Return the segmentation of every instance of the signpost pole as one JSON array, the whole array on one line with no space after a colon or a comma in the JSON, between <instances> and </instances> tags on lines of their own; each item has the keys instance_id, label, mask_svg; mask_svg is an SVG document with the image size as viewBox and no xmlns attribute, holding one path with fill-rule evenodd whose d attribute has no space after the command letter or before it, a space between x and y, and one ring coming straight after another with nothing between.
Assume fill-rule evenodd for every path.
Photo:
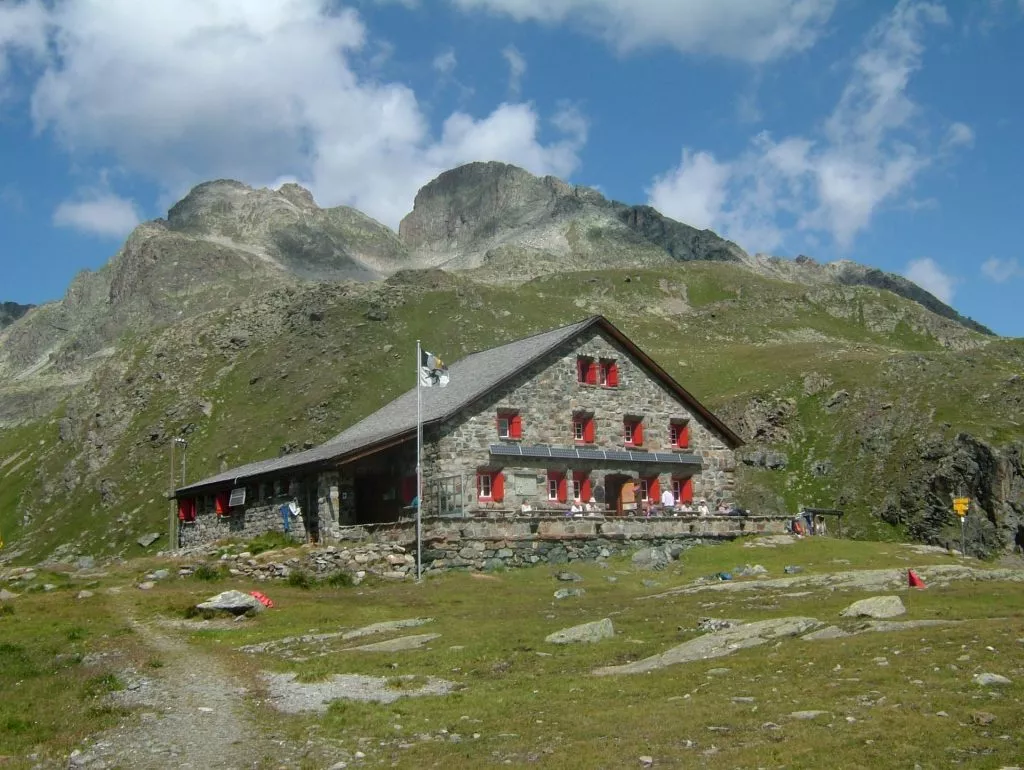
<instances>
[{"instance_id":1,"label":"signpost pole","mask_svg":"<svg viewBox=\"0 0 1024 770\"><path fill-rule=\"evenodd\" d=\"M965 530L965 522L966 516L960 516L961 526L961 533L962 555L966 559Z\"/></svg>"}]
</instances>

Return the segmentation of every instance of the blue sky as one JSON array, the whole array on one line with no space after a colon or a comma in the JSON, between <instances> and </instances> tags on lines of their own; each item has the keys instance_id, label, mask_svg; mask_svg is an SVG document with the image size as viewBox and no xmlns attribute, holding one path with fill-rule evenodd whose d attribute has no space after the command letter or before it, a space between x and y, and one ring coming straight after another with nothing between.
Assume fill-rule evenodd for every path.
<instances>
[{"instance_id":1,"label":"blue sky","mask_svg":"<svg viewBox=\"0 0 1024 770\"><path fill-rule=\"evenodd\" d=\"M905 275L1001 334L1024 336L1024 316L1016 306L1024 281L1020 228L1024 106L1018 79L1024 71L1024 0L927 1L923 0L295 0L6 0L0 4L0 300L35 302L59 298L76 271L105 264L135 223L159 216L197 181L227 177L265 186L293 180L310 187L321 205L352 204L395 228L421 185L446 168L474 160L503 160L598 188L613 199L651 205L694 226L714 228L752 252L853 260Z\"/></svg>"}]
</instances>

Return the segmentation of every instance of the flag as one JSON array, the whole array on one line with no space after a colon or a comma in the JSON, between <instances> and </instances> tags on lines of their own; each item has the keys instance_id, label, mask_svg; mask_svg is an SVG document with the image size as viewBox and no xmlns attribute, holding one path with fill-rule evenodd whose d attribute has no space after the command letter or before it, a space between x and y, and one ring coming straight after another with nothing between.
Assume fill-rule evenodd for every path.
<instances>
[{"instance_id":1,"label":"flag","mask_svg":"<svg viewBox=\"0 0 1024 770\"><path fill-rule=\"evenodd\" d=\"M431 387L435 386L444 387L448 384L449 380L448 368L439 357L426 351L421 351L420 372L420 384L424 387Z\"/></svg>"}]
</instances>

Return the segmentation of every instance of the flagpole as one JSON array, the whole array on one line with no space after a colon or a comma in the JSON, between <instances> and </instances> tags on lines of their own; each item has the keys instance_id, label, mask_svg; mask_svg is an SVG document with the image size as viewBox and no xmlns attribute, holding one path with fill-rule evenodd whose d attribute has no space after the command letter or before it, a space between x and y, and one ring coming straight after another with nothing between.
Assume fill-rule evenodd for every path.
<instances>
[{"instance_id":1,"label":"flagpole","mask_svg":"<svg viewBox=\"0 0 1024 770\"><path fill-rule=\"evenodd\" d=\"M422 578L421 516L422 496L422 468L421 464L422 446L422 412L421 379L420 373L422 358L422 350L420 340L416 342L416 382L417 404L417 446L416 463L417 485L415 520L416 538L416 578L419 582Z\"/></svg>"}]
</instances>

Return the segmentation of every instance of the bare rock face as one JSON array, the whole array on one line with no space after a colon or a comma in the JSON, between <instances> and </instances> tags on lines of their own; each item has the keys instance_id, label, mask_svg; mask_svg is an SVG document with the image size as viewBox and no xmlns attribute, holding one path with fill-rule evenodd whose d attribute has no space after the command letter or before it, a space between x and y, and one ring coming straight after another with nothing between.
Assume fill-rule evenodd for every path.
<instances>
[{"instance_id":1,"label":"bare rock face","mask_svg":"<svg viewBox=\"0 0 1024 770\"><path fill-rule=\"evenodd\" d=\"M21 304L8 301L0 302L0 328L7 326L23 316L35 306L30 304Z\"/></svg>"},{"instance_id":2,"label":"bare rock face","mask_svg":"<svg viewBox=\"0 0 1024 770\"><path fill-rule=\"evenodd\" d=\"M537 177L520 168L502 163L472 163L444 173L421 189L416 197L413 211L402 220L398 233L420 266L444 266L450 268L490 267L492 262L514 263L514 270L535 274L559 269L668 263L676 260L711 259L738 261L743 253L737 246L708 231L700 231L669 219L647 206L632 207L608 200L592 188L570 185L554 177Z\"/></svg>"}]
</instances>

